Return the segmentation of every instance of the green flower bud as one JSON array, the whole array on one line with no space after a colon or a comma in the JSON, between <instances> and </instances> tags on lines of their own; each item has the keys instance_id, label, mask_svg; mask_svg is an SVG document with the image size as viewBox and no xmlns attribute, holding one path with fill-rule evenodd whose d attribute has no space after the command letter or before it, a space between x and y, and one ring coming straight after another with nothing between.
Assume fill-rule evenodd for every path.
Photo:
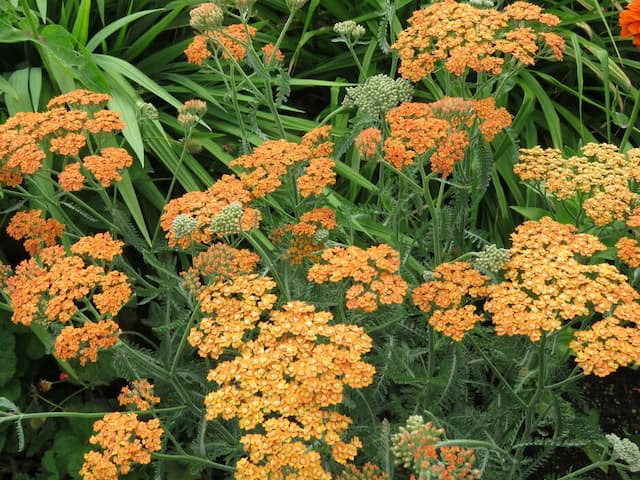
<instances>
[{"instance_id":1,"label":"green flower bud","mask_svg":"<svg viewBox=\"0 0 640 480\"><path fill-rule=\"evenodd\" d=\"M510 254L508 250L499 248L494 244L487 244L483 251L478 253L474 263L477 268L487 271L495 273L501 270L506 263L510 260Z\"/></svg>"},{"instance_id":2,"label":"green flower bud","mask_svg":"<svg viewBox=\"0 0 640 480\"><path fill-rule=\"evenodd\" d=\"M359 39L363 37L366 32L365 28L361 25L352 20L347 20L347 21L336 23L333 28L334 31L339 37L347 42L356 43Z\"/></svg>"},{"instance_id":3,"label":"green flower bud","mask_svg":"<svg viewBox=\"0 0 640 480\"><path fill-rule=\"evenodd\" d=\"M368 78L363 85L347 88L347 92L342 104L347 107L356 107L359 111L377 119L384 117L387 111L401 104L411 100L413 93L413 87L409 81L400 78L395 80L388 76L383 74L379 74Z\"/></svg>"},{"instance_id":4,"label":"green flower bud","mask_svg":"<svg viewBox=\"0 0 640 480\"><path fill-rule=\"evenodd\" d=\"M229 204L213 219L210 228L216 233L223 235L229 235L238 233L241 229L240 222L243 215L242 203L236 201Z\"/></svg>"},{"instance_id":5,"label":"green flower bud","mask_svg":"<svg viewBox=\"0 0 640 480\"><path fill-rule=\"evenodd\" d=\"M218 30L221 27L223 19L223 11L219 6L211 2L200 4L200 5L190 11L190 24L193 29L201 32Z\"/></svg>"},{"instance_id":6,"label":"green flower bud","mask_svg":"<svg viewBox=\"0 0 640 480\"><path fill-rule=\"evenodd\" d=\"M172 223L171 228L175 238L178 239L190 234L197 228L197 223L196 219L188 215L184 214L180 214L175 217Z\"/></svg>"},{"instance_id":7,"label":"green flower bud","mask_svg":"<svg viewBox=\"0 0 640 480\"><path fill-rule=\"evenodd\" d=\"M328 229L318 228L312 237L312 243L315 245L319 245L324 244L324 243L327 239L328 238L330 233Z\"/></svg>"},{"instance_id":8,"label":"green flower bud","mask_svg":"<svg viewBox=\"0 0 640 480\"><path fill-rule=\"evenodd\" d=\"M141 121L147 121L145 120L153 121L158 119L158 112L156 108L153 104L144 102L138 102L137 107L138 111L137 112L138 119Z\"/></svg>"}]
</instances>

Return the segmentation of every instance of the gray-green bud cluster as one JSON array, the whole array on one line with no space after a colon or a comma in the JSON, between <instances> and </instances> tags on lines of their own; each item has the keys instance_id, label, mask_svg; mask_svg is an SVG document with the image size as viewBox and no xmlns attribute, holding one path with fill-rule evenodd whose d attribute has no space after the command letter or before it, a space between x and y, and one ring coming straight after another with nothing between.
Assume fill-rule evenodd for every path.
<instances>
[{"instance_id":1,"label":"gray-green bud cluster","mask_svg":"<svg viewBox=\"0 0 640 480\"><path fill-rule=\"evenodd\" d=\"M409 81L401 78L395 79L383 74L378 74L367 79L363 85L347 88L346 95L343 101L343 105L347 107L357 107L359 111L377 119L383 117L387 111L397 106L402 103L410 101L413 95L413 86Z\"/></svg>"},{"instance_id":2,"label":"gray-green bud cluster","mask_svg":"<svg viewBox=\"0 0 640 480\"><path fill-rule=\"evenodd\" d=\"M607 434L606 437L609 442L613 447L613 451L612 455L614 459L620 459L624 461L628 464L628 469L632 472L636 472L640 471L640 448L633 442L626 438L622 439L614 434Z\"/></svg>"},{"instance_id":3,"label":"gray-green bud cluster","mask_svg":"<svg viewBox=\"0 0 640 480\"><path fill-rule=\"evenodd\" d=\"M223 19L223 11L218 5L212 2L207 2L200 5L190 11L190 24L192 28L201 32L212 31L216 30L221 27Z\"/></svg>"},{"instance_id":4,"label":"gray-green bud cluster","mask_svg":"<svg viewBox=\"0 0 640 480\"><path fill-rule=\"evenodd\" d=\"M229 235L238 233L240 230L240 223L243 213L242 203L236 201L229 204L216 216L213 219L210 227L213 232L223 235Z\"/></svg>"},{"instance_id":5,"label":"gray-green bud cluster","mask_svg":"<svg viewBox=\"0 0 640 480\"><path fill-rule=\"evenodd\" d=\"M153 121L158 119L158 112L156 108L153 104L145 102L138 102L137 105L138 112L137 110L138 117L140 121Z\"/></svg>"},{"instance_id":6,"label":"gray-green bud cluster","mask_svg":"<svg viewBox=\"0 0 640 480\"><path fill-rule=\"evenodd\" d=\"M361 25L352 20L347 20L347 21L336 23L333 28L334 32L342 39L348 42L355 43L361 38L363 37L366 32L365 28Z\"/></svg>"},{"instance_id":7,"label":"gray-green bud cluster","mask_svg":"<svg viewBox=\"0 0 640 480\"><path fill-rule=\"evenodd\" d=\"M494 244L487 244L483 251L478 253L474 262L476 267L486 271L495 273L501 270L506 263L510 260L510 254L507 249L499 248Z\"/></svg>"},{"instance_id":8,"label":"gray-green bud cluster","mask_svg":"<svg viewBox=\"0 0 640 480\"><path fill-rule=\"evenodd\" d=\"M406 468L411 468L415 459L416 444L434 444L438 442L444 430L435 427L430 423L425 424L423 416L417 415L413 415L408 418L404 427L400 427L398 433L391 436L391 450L395 458L395 463L403 466Z\"/></svg>"},{"instance_id":9,"label":"gray-green bud cluster","mask_svg":"<svg viewBox=\"0 0 640 480\"><path fill-rule=\"evenodd\" d=\"M329 236L329 230L320 228L316 230L316 231L312 237L312 240L313 244L318 245L324 244L324 243L327 239Z\"/></svg>"},{"instance_id":10,"label":"gray-green bud cluster","mask_svg":"<svg viewBox=\"0 0 640 480\"><path fill-rule=\"evenodd\" d=\"M175 238L178 239L190 234L197 228L197 223L196 219L188 215L184 214L178 214L172 222L171 229Z\"/></svg>"}]
</instances>

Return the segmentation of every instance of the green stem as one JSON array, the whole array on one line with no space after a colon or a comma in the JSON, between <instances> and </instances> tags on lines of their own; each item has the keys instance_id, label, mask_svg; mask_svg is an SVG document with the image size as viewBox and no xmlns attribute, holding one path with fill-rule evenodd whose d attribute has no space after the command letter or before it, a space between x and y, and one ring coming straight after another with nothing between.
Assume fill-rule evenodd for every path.
<instances>
[{"instance_id":1,"label":"green stem","mask_svg":"<svg viewBox=\"0 0 640 480\"><path fill-rule=\"evenodd\" d=\"M60 418L83 418L87 419L96 418L102 418L107 414L113 412L39 412L27 413L5 412L0 411L0 424L13 421L21 421L33 419ZM184 406L178 406L174 407L161 408L154 410L157 412L173 412L182 410L188 407ZM146 412L131 411L134 413L144 413Z\"/></svg>"},{"instance_id":2,"label":"green stem","mask_svg":"<svg viewBox=\"0 0 640 480\"><path fill-rule=\"evenodd\" d=\"M199 312L199 303L193 307L192 313L190 316L179 344L173 359L170 369L170 376L173 377L175 373L178 363L179 359L181 355L185 345L196 316Z\"/></svg>"},{"instance_id":3,"label":"green stem","mask_svg":"<svg viewBox=\"0 0 640 480\"><path fill-rule=\"evenodd\" d=\"M153 457L157 459L167 460L187 463L198 463L203 464L216 469L229 472L235 472L235 468L230 466L211 461L205 458L195 456L186 454L174 455L171 454L153 453Z\"/></svg>"},{"instance_id":4,"label":"green stem","mask_svg":"<svg viewBox=\"0 0 640 480\"><path fill-rule=\"evenodd\" d=\"M568 480L574 478L579 478L579 476L597 468L612 466L619 467L627 469L625 465L616 462L612 460L606 461L600 461L587 466L570 473L564 476L558 478L557 480Z\"/></svg>"},{"instance_id":5,"label":"green stem","mask_svg":"<svg viewBox=\"0 0 640 480\"><path fill-rule=\"evenodd\" d=\"M466 336L474 347L481 355L485 361L504 385L507 389L517 400L523 408L528 408L527 403L514 391L512 387L493 363L475 341L471 335Z\"/></svg>"}]
</instances>

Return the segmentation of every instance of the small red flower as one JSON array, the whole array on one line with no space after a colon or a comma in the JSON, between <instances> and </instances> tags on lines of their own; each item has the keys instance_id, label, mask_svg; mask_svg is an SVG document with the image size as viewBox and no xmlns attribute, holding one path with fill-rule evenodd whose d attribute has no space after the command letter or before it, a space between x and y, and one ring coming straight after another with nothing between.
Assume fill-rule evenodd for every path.
<instances>
[{"instance_id":1,"label":"small red flower","mask_svg":"<svg viewBox=\"0 0 640 480\"><path fill-rule=\"evenodd\" d=\"M64 381L68 380L69 376L66 372L61 372L59 376L60 381Z\"/></svg>"}]
</instances>

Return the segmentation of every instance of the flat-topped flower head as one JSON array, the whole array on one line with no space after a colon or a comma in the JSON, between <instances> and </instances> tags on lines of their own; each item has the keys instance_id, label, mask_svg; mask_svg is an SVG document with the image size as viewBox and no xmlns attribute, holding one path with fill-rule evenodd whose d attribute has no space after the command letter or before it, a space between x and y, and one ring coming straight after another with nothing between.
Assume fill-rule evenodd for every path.
<instances>
[{"instance_id":1,"label":"flat-topped flower head","mask_svg":"<svg viewBox=\"0 0 640 480\"><path fill-rule=\"evenodd\" d=\"M550 148L544 149L538 146L528 149L521 149L519 163L514 166L514 171L522 180L540 182L547 192L551 193L559 200L566 200L578 195L586 196L583 207L587 215L597 226L603 226L616 221L622 221L631 214L632 205L640 200L640 196L631 190L630 180L640 181L640 148L631 149L624 153L619 152L616 145L588 143L581 148L582 155L573 155L567 158L558 150Z\"/></svg>"},{"instance_id":2,"label":"flat-topped flower head","mask_svg":"<svg viewBox=\"0 0 640 480\"><path fill-rule=\"evenodd\" d=\"M348 87L342 105L348 107L356 107L359 113L363 113L377 119L383 118L386 112L402 103L409 102L413 95L413 86L409 81L401 78L395 79L383 74L380 74L367 78L363 85L354 87Z\"/></svg>"},{"instance_id":3,"label":"flat-topped flower head","mask_svg":"<svg viewBox=\"0 0 640 480\"><path fill-rule=\"evenodd\" d=\"M508 60L527 65L532 65L541 45L548 41L555 57L561 61L565 43L560 36L547 30L560 22L557 16L543 13L541 8L526 2L516 2L500 11L494 9L475 6L471 3L444 0L430 5L424 9L415 11L408 21L409 26L401 32L392 47L398 54L401 61L399 72L403 78L416 82L431 74L441 65L449 72L458 76L470 71L501 74Z\"/></svg>"},{"instance_id":4,"label":"flat-topped flower head","mask_svg":"<svg viewBox=\"0 0 640 480\"><path fill-rule=\"evenodd\" d=\"M42 218L43 211L37 210L20 211L13 215L7 227L7 234L11 237L17 240L24 240L24 246L28 253L33 256L38 254L44 248L56 245L57 239L61 238L64 231L64 225L53 218L46 219Z\"/></svg>"}]
</instances>

